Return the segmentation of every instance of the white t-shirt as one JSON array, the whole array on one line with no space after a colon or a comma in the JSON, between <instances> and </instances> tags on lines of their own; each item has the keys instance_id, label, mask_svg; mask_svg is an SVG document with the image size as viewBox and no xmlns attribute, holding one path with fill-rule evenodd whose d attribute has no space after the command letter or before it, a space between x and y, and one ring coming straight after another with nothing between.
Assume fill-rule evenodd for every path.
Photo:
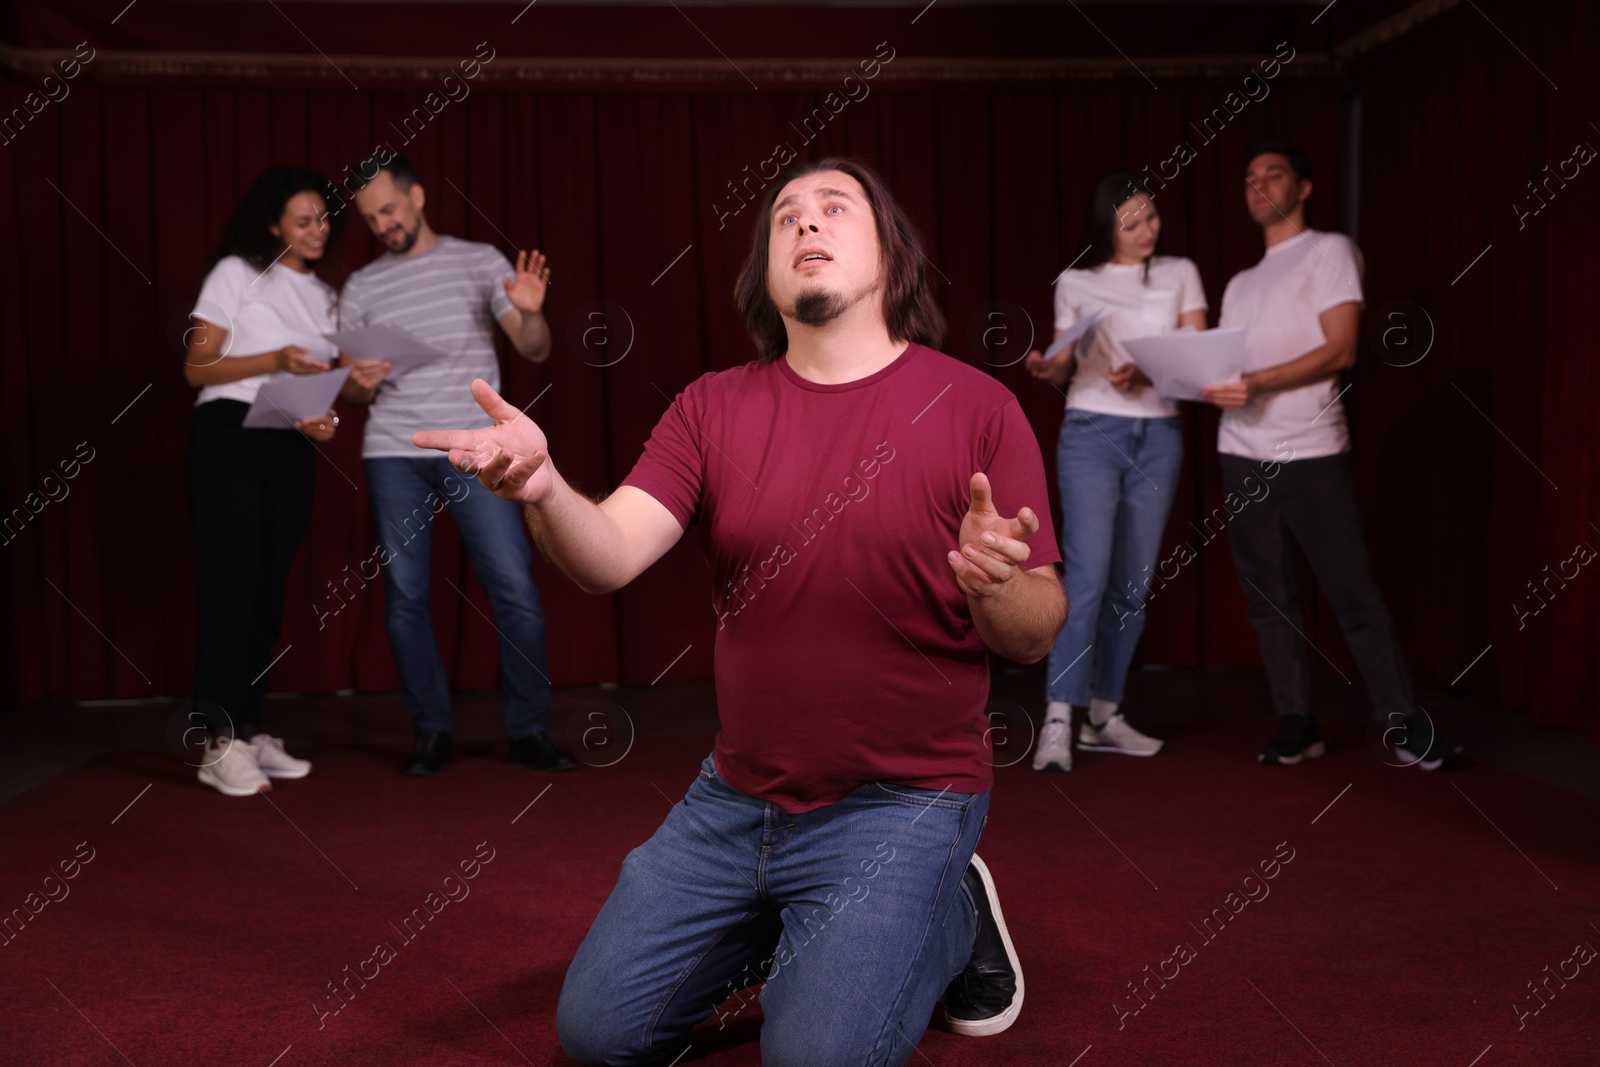
<instances>
[{"instance_id":1,"label":"white t-shirt","mask_svg":"<svg viewBox=\"0 0 1600 1067\"><path fill-rule=\"evenodd\" d=\"M1254 371L1291 361L1327 343L1319 313L1346 302L1362 303L1363 261L1358 247L1344 234L1307 230L1300 235L1267 248L1261 261L1231 278L1224 293L1219 328L1243 327L1248 355L1245 371ZM1332 455L1349 450L1349 436L1336 378L1266 394L1240 410L1221 413L1218 451L1256 460L1306 459Z\"/></svg>"},{"instance_id":2,"label":"white t-shirt","mask_svg":"<svg viewBox=\"0 0 1600 1067\"><path fill-rule=\"evenodd\" d=\"M1121 341L1174 331L1182 313L1208 307L1198 271L1190 259L1158 255L1151 260L1146 281L1143 264L1122 265L1109 262L1093 268L1063 271L1055 286L1055 327L1062 330L1103 308L1107 313L1076 346L1077 366L1067 390L1067 407L1118 416L1152 418L1174 416L1177 410L1146 385L1121 394L1104 377L1105 372L1132 361Z\"/></svg>"},{"instance_id":3,"label":"white t-shirt","mask_svg":"<svg viewBox=\"0 0 1600 1067\"><path fill-rule=\"evenodd\" d=\"M192 315L227 330L222 358L254 356L292 344L305 348L309 358L327 361L337 359L338 347L322 335L337 329L337 298L334 289L312 273L300 273L278 262L262 273L239 256L228 256L219 261L206 277ZM253 403L262 383L285 372L273 372L218 385L203 386L195 405L223 398Z\"/></svg>"}]
</instances>

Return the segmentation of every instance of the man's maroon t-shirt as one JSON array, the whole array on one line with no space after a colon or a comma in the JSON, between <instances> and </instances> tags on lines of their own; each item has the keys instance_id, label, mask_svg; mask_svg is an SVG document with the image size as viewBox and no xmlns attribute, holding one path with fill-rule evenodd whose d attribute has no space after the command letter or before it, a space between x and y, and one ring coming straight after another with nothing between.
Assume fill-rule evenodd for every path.
<instances>
[{"instance_id":1,"label":"man's maroon t-shirt","mask_svg":"<svg viewBox=\"0 0 1600 1067\"><path fill-rule=\"evenodd\" d=\"M1040 447L1013 394L985 372L914 343L893 362L862 380L824 385L803 379L782 359L705 374L680 393L654 430L639 461L624 481L663 503L685 528L698 517L714 575L715 681L721 724L713 753L718 771L732 787L796 813L833 803L874 779L965 793L987 791L994 781L985 707L990 686L985 648L948 560L970 503L969 477L980 470L988 477L997 511L1009 519L1025 504L1040 518L1026 569L1059 562Z\"/></svg>"}]
</instances>

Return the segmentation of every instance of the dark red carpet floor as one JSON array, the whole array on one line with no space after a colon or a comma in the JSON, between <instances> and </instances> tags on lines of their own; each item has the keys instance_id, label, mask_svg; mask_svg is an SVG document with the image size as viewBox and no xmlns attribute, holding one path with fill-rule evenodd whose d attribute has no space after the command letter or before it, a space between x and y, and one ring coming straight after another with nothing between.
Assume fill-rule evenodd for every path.
<instances>
[{"instance_id":1,"label":"dark red carpet floor","mask_svg":"<svg viewBox=\"0 0 1600 1067\"><path fill-rule=\"evenodd\" d=\"M1600 961L1578 964L1575 946L1600 946L1600 803L1486 768L1434 775L1384 765L1353 725L1332 724L1329 757L1292 770L1253 764L1263 728L1171 729L1168 754L1149 760L1089 755L1070 775L1037 775L1021 764L1001 770L982 852L994 871L1026 971L1027 1006L1010 1032L979 1040L930 1031L912 1062L937 1065L1352 1064L1475 1067L1600 1063ZM566 964L610 888L624 853L651 832L691 780L710 742L696 738L643 739L618 765L547 777L471 752L440 777L414 781L395 774L396 752L341 748L309 750L317 771L262 798L228 799L198 785L180 762L155 754L100 759L0 807L0 908L31 916L0 949L0 1063L89 1065L568 1064L554 1039L553 1010ZM749 1010L725 1030L702 1026L682 1062L721 1066L758 1063L757 1020ZM491 854L461 899L446 903L411 942L395 930L464 861ZM361 966L381 941L397 951L336 1016L324 985ZM1246 874L1293 849L1260 900L1240 905ZM1127 986L1161 968L1174 976L1141 1007ZM1241 909L1212 941L1196 931L1204 916L1231 903ZM1186 964L1164 963L1181 942L1194 951ZM70 882L46 876L75 860Z\"/></svg>"}]
</instances>

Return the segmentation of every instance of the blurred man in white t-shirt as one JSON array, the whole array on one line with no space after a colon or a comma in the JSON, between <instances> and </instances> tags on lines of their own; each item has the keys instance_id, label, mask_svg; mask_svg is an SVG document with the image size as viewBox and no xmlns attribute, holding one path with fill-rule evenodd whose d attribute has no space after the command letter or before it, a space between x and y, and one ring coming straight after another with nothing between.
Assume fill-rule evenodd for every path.
<instances>
[{"instance_id":1,"label":"blurred man in white t-shirt","mask_svg":"<svg viewBox=\"0 0 1600 1067\"><path fill-rule=\"evenodd\" d=\"M1360 249L1345 235L1308 229L1303 208L1313 189L1310 161L1294 147L1268 143L1252 153L1245 174L1245 205L1265 236L1262 261L1232 277L1224 293L1219 327L1245 329L1249 369L1239 380L1208 387L1203 397L1223 410L1218 442L1225 492L1250 501L1232 520L1230 541L1280 723L1280 733L1260 751L1260 762L1293 765L1326 751L1311 709L1311 671L1304 637L1293 620L1300 615L1291 538L1307 556L1353 654L1386 734L1402 761L1438 770L1457 749L1415 707L1410 674L1385 602L1375 582L1364 543L1351 472L1349 432L1340 399L1340 373L1354 366L1362 301Z\"/></svg>"}]
</instances>

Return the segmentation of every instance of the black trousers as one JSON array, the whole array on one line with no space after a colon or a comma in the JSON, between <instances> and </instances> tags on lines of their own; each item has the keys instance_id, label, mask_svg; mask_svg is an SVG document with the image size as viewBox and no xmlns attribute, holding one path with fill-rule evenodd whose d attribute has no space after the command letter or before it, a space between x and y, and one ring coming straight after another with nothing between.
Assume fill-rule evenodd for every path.
<instances>
[{"instance_id":1,"label":"black trousers","mask_svg":"<svg viewBox=\"0 0 1600 1067\"><path fill-rule=\"evenodd\" d=\"M1306 555L1343 632L1379 718L1392 722L1414 710L1412 679L1386 604L1373 576L1364 540L1352 476L1349 452L1273 465L1226 454L1220 455L1224 490L1246 502L1230 522L1230 540L1240 582L1249 604L1249 619L1256 632L1274 705L1279 715L1311 714L1311 674L1298 599L1291 536Z\"/></svg>"},{"instance_id":2,"label":"black trousers","mask_svg":"<svg viewBox=\"0 0 1600 1067\"><path fill-rule=\"evenodd\" d=\"M213 400L194 408L187 460L187 475L195 549L197 632L193 693L195 708L212 730L236 729L246 737L260 724L270 651L279 634L286 576L308 525L314 489L315 446L296 431L241 428L248 404L232 400Z\"/></svg>"}]
</instances>

